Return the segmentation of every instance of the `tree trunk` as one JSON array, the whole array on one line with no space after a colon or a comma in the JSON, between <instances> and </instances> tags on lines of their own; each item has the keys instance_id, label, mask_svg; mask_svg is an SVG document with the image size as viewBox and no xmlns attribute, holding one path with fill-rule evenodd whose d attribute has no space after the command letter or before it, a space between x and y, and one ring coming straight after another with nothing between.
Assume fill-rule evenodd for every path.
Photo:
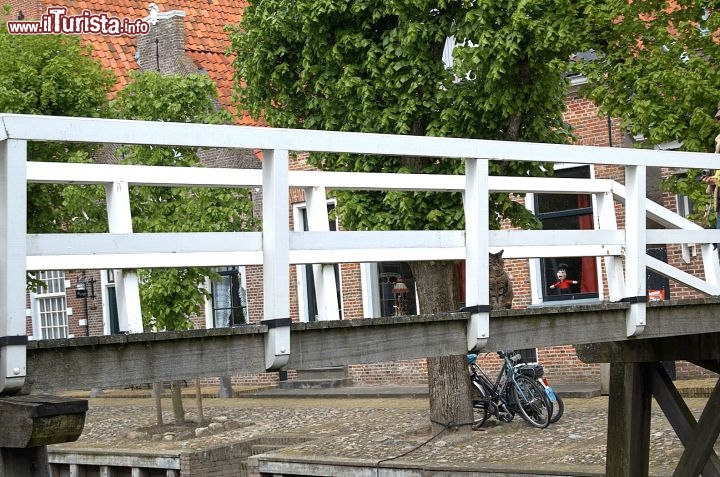
<instances>
[{"instance_id":1,"label":"tree trunk","mask_svg":"<svg viewBox=\"0 0 720 477\"><path fill-rule=\"evenodd\" d=\"M163 382L155 382L152 386L152 392L155 404L156 416L156 421L157 425L164 425L163 419L161 398L163 393Z\"/></svg>"},{"instance_id":2,"label":"tree trunk","mask_svg":"<svg viewBox=\"0 0 720 477\"><path fill-rule=\"evenodd\" d=\"M465 354L449 356L433 357L428 358L429 391L430 401L430 415L433 435L445 428L451 431L470 431L473 423L473 413L470 382Z\"/></svg>"},{"instance_id":3,"label":"tree trunk","mask_svg":"<svg viewBox=\"0 0 720 477\"><path fill-rule=\"evenodd\" d=\"M458 297L455 270L455 262L442 261L434 262L409 262L409 266L413 274L417 290L421 314L457 311L458 307Z\"/></svg>"},{"instance_id":4,"label":"tree trunk","mask_svg":"<svg viewBox=\"0 0 720 477\"><path fill-rule=\"evenodd\" d=\"M196 402L198 417L198 424L202 426L204 423L203 402L202 389L201 391L200 377L194 379L195 383Z\"/></svg>"},{"instance_id":5,"label":"tree trunk","mask_svg":"<svg viewBox=\"0 0 720 477\"><path fill-rule=\"evenodd\" d=\"M434 434L446 427L452 431L470 431L473 419L473 414L470 385L465 355L454 356L427 357L430 400L430 416ZM415 280L421 314L455 311L458 309L457 279L454 262L410 262L410 266Z\"/></svg>"},{"instance_id":6,"label":"tree trunk","mask_svg":"<svg viewBox=\"0 0 720 477\"><path fill-rule=\"evenodd\" d=\"M182 400L181 389L181 382L177 381L173 381L171 384L171 390L173 413L175 424L179 425L185 423L185 414Z\"/></svg>"}]
</instances>

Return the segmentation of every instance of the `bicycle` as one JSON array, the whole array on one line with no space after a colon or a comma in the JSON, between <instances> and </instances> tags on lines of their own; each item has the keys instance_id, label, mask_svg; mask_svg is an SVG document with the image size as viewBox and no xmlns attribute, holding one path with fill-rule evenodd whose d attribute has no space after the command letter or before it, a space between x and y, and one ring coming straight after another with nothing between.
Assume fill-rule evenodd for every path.
<instances>
[{"instance_id":1,"label":"bicycle","mask_svg":"<svg viewBox=\"0 0 720 477\"><path fill-rule=\"evenodd\" d=\"M550 422L552 424L558 421L564 413L564 403L560 395L555 392L551 386L547 378L544 374L544 369L542 365L538 363L528 363L522 360L515 364L516 371L531 378L536 380L544 389L552 406L552 412Z\"/></svg>"},{"instance_id":2,"label":"bicycle","mask_svg":"<svg viewBox=\"0 0 720 477\"><path fill-rule=\"evenodd\" d=\"M477 354L467 354L471 383L479 395L479 399L473 399L474 419L473 429L479 429L492 414L501 422L511 422L517 412L522 418L532 426L543 429L549 425L552 412L552 406L544 389L533 379L518 372L514 366L519 356L512 352L497 351L498 355L503 360L503 364L494 383L490 380L484 371L477 363Z\"/></svg>"}]
</instances>

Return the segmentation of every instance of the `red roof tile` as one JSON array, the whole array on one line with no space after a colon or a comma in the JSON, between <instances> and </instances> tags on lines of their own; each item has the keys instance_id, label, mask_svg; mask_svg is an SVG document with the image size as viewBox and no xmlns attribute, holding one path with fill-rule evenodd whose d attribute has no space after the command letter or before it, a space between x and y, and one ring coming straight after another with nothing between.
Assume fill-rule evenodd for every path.
<instances>
[{"instance_id":1,"label":"red roof tile","mask_svg":"<svg viewBox=\"0 0 720 477\"><path fill-rule=\"evenodd\" d=\"M240 21L246 2L234 0L154 0L161 13L180 9L187 14L184 18L186 54L216 82L221 104L232 111L231 100L233 81L232 57L226 56L225 52L229 45L228 34L225 30L226 25L236 24ZM139 68L135 59L136 47L136 37L123 36L83 35L84 40L93 46L93 55L116 74L118 83L112 92L116 92L128 83L130 72ZM62 5L67 6L69 14L79 14L85 9L94 14L105 13L109 15L132 20L144 18L149 15L148 6L151 1L127 0L63 0ZM237 121L242 124L253 124L249 118L243 117ZM46 1L46 6L55 6L58 2Z\"/></svg>"}]
</instances>

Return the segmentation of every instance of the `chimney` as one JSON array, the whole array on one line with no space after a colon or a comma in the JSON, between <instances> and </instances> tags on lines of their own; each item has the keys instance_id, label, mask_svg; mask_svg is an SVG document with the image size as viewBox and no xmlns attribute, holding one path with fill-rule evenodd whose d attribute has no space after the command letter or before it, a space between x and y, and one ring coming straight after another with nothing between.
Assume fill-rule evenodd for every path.
<instances>
[{"instance_id":1,"label":"chimney","mask_svg":"<svg viewBox=\"0 0 720 477\"><path fill-rule=\"evenodd\" d=\"M178 10L161 13L155 3L149 3L149 15L143 19L151 24L149 34L137 36L137 46L136 59L141 70L152 70L164 73L185 73L185 31L184 22L185 12Z\"/></svg>"}]
</instances>

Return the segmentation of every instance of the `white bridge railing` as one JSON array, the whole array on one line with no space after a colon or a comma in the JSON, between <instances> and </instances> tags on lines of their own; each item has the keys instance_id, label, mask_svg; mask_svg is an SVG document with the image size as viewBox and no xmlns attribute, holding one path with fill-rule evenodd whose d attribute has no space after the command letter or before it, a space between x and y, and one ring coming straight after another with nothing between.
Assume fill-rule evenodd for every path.
<instances>
[{"instance_id":1,"label":"white bridge railing","mask_svg":"<svg viewBox=\"0 0 720 477\"><path fill-rule=\"evenodd\" d=\"M428 260L466 260L466 303L470 309L467 349L483 348L489 336L488 251L504 249L506 258L590 256L605 257L610 301L628 300L627 336L641 334L645 325L645 275L647 267L705 293L720 296L720 268L711 244L720 242L720 231L706 230L645 198L646 166L714 168L718 156L706 154L476 140L226 126L15 115L0 115L0 386L0 392L20 388L25 379L25 270L72 269L115 269L121 320L130 331L141 331L136 268L262 264L264 268L264 324L268 325L265 360L267 369L278 369L287 363L290 353L289 265L315 263L319 312L332 319L334 298L333 263ZM263 187L262 232L220 233L133 233L128 188L135 185L229 187ZM327 231L326 189L432 191L463 192L466 227L465 231ZM262 149L262 170L248 170L27 162L27 141L56 141ZM109 226L108 234L26 234L26 183L103 184L106 190ZM488 193L494 192L592 194L597 212L595 230L489 231L488 226ZM288 171L288 151L316 151L451 158L465 161L465 176ZM625 166L625 186L609 180L488 176L488 159ZM705 271L704 281L646 255L647 244L700 243ZM288 223L289 187L305 189L310 232L291 232ZM614 201L625 202L625 229L617 229ZM646 215L668 228L664 230L645 230Z\"/></svg>"}]
</instances>

